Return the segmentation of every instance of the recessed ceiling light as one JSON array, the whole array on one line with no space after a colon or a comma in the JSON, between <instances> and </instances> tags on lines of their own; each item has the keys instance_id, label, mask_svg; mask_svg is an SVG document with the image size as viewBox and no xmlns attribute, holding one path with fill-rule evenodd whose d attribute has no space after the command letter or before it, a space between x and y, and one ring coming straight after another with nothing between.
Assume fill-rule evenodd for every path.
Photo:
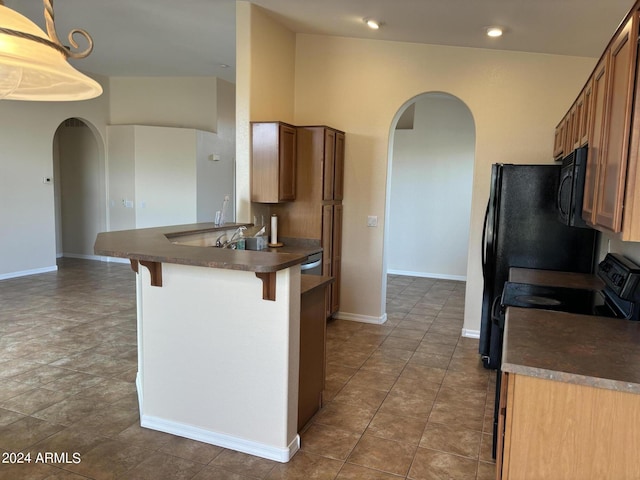
<instances>
[{"instance_id":1,"label":"recessed ceiling light","mask_svg":"<svg viewBox=\"0 0 640 480\"><path fill-rule=\"evenodd\" d=\"M229 68L229 65L228 64L220 63L222 64L217 65L221 68Z\"/></svg>"},{"instance_id":2,"label":"recessed ceiling light","mask_svg":"<svg viewBox=\"0 0 640 480\"><path fill-rule=\"evenodd\" d=\"M501 27L494 26L490 27L486 27L486 34L490 37L498 37L502 36L503 32L503 28Z\"/></svg>"},{"instance_id":3,"label":"recessed ceiling light","mask_svg":"<svg viewBox=\"0 0 640 480\"><path fill-rule=\"evenodd\" d=\"M373 19L365 18L364 21L369 28L376 30L378 30L382 24L382 23Z\"/></svg>"}]
</instances>

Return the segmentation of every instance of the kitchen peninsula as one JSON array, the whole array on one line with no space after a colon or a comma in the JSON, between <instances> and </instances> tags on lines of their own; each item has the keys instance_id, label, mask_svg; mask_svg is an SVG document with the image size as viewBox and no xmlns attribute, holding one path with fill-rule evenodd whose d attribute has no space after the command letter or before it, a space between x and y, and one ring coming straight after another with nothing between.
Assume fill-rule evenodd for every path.
<instances>
[{"instance_id":1,"label":"kitchen peninsula","mask_svg":"<svg viewBox=\"0 0 640 480\"><path fill-rule=\"evenodd\" d=\"M137 274L138 359L137 385L142 426L286 463L298 451L300 440L297 432L300 332L301 265L309 253L301 249L292 253L239 250L210 247L224 231L233 231L238 225L191 224L186 225L100 233L93 248L97 255L128 258Z\"/></svg>"}]
</instances>

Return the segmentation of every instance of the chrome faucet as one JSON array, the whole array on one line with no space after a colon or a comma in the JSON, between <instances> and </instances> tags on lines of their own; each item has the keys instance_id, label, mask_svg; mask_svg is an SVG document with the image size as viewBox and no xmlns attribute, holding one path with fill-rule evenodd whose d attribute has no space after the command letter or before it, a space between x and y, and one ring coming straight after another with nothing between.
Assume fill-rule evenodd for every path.
<instances>
[{"instance_id":1,"label":"chrome faucet","mask_svg":"<svg viewBox=\"0 0 640 480\"><path fill-rule=\"evenodd\" d=\"M241 232L245 231L247 227L243 226L239 226L234 232L231 237L223 242L222 239L227 236L227 233L225 232L219 236L216 240L216 247L221 248L235 248L234 241Z\"/></svg>"}]
</instances>

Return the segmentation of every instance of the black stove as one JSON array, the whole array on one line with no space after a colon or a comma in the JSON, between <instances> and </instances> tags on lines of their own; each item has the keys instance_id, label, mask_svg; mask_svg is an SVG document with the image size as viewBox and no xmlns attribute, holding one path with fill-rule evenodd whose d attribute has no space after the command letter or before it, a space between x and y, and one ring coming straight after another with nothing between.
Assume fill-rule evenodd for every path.
<instances>
[{"instance_id":1,"label":"black stove","mask_svg":"<svg viewBox=\"0 0 640 480\"><path fill-rule=\"evenodd\" d=\"M506 282L501 300L502 314L508 306L561 311L571 313L612 317L638 321L640 317L640 309L638 305L640 301L640 267L619 254L608 254L598 266L597 276L604 282L605 286L602 290L593 290L528 284L512 282ZM494 319L500 324L502 319Z\"/></svg>"},{"instance_id":2,"label":"black stove","mask_svg":"<svg viewBox=\"0 0 640 480\"><path fill-rule=\"evenodd\" d=\"M544 286L511 282L506 282L501 301L502 308L510 306L526 308L536 308L548 310L555 310L573 313L589 315L594 314L594 306L602 297L599 291L549 286Z\"/></svg>"}]
</instances>

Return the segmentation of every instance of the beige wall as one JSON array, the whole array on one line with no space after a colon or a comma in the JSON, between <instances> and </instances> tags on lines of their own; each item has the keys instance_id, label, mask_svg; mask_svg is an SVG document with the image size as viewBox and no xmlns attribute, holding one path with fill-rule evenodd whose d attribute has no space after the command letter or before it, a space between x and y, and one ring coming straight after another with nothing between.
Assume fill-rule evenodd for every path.
<instances>
[{"instance_id":1,"label":"beige wall","mask_svg":"<svg viewBox=\"0 0 640 480\"><path fill-rule=\"evenodd\" d=\"M213 132L217 132L217 77L110 77L109 82L111 93L111 110L110 123L115 124L130 124L192 128Z\"/></svg>"},{"instance_id":2,"label":"beige wall","mask_svg":"<svg viewBox=\"0 0 640 480\"><path fill-rule=\"evenodd\" d=\"M482 284L480 257L482 219L488 194L491 164L496 162L533 163L550 162L554 127L580 89L595 63L594 59L439 46L309 35L297 35L296 54L295 122L327 124L346 131L343 274L341 312L376 319L384 315L384 228L390 127L399 108L410 99L424 92L445 92L456 96L468 106L476 123L476 141L469 248L465 329L467 334L477 334L479 327ZM378 215L379 228L367 228L366 215Z\"/></svg>"},{"instance_id":3,"label":"beige wall","mask_svg":"<svg viewBox=\"0 0 640 480\"><path fill-rule=\"evenodd\" d=\"M530 163L550 163L554 128L577 94L595 64L595 59L333 37L318 35L296 34L295 42L294 124L326 124L345 131L346 137L342 299L340 312L367 321L381 321L385 314L385 291L384 230L390 129L398 110L408 101L424 92L445 92L456 96L468 106L475 120L476 138L468 260L465 334L479 334L482 286L480 247L483 214L488 195L491 164L497 162ZM287 49L276 49L282 37L291 38L274 20L265 17L264 12L246 2L238 2L237 17L238 26L237 46L238 66L237 113L238 129L247 128L254 111L252 104L268 105L263 98L276 94L288 105L288 97L281 87L276 92L255 87L262 78L269 63L261 62L261 71L252 60L257 53L274 55L280 65L287 65ZM248 134L238 136L238 204L249 199L249 165ZM379 228L367 228L367 215L378 215ZM273 110L260 113L263 118L276 119L280 111L272 105Z\"/></svg>"},{"instance_id":4,"label":"beige wall","mask_svg":"<svg viewBox=\"0 0 640 480\"><path fill-rule=\"evenodd\" d=\"M250 203L250 142L249 121L269 121L276 120L293 123L294 112L295 50L296 36L268 15L266 11L246 1L238 1L236 5L236 54L237 58L236 109L236 200L238 221L252 221L254 213L268 213L267 209Z\"/></svg>"}]
</instances>

